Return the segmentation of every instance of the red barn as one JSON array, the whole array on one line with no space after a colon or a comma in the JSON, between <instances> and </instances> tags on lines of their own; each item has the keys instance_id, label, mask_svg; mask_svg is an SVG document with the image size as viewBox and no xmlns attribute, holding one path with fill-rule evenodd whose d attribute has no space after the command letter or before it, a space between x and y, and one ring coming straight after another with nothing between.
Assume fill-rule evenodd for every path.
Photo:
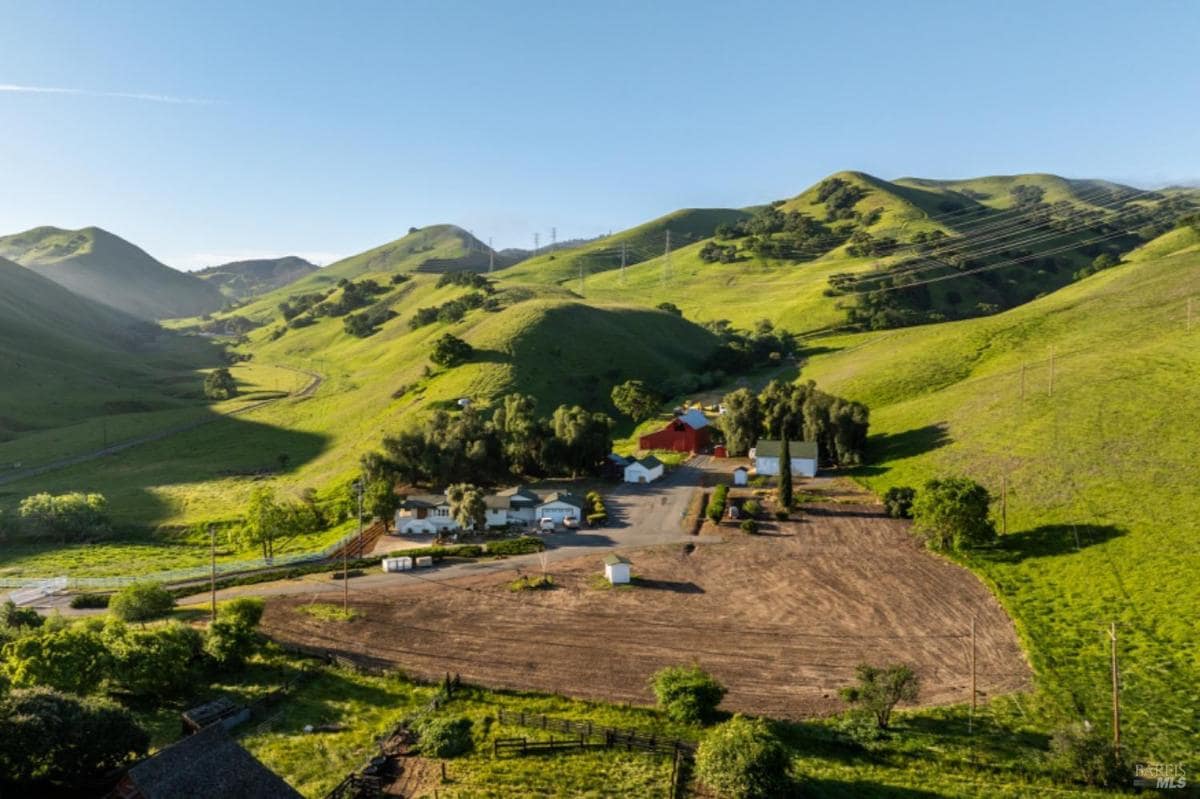
<instances>
[{"instance_id":1,"label":"red barn","mask_svg":"<svg viewBox=\"0 0 1200 799\"><path fill-rule=\"evenodd\" d=\"M640 437L639 448L645 450L655 449L688 452L698 452L707 450L710 440L710 427L707 419L701 411L692 409L674 419L659 431Z\"/></svg>"}]
</instances>

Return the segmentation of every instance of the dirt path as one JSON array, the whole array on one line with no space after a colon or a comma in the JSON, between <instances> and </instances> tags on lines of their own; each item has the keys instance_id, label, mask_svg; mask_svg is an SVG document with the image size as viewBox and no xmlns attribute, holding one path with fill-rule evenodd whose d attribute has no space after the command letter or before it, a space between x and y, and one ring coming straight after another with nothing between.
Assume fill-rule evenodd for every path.
<instances>
[{"instance_id":1,"label":"dirt path","mask_svg":"<svg viewBox=\"0 0 1200 799\"><path fill-rule=\"evenodd\" d=\"M279 640L358 655L432 679L452 669L469 681L502 688L546 691L584 698L648 704L653 700L646 682L655 671L667 665L697 662L728 685L727 709L792 719L840 710L838 689L850 683L857 664L911 663L922 679L922 703L939 704L967 701L970 618L977 618L978 681L982 696L1023 690L1031 677L1010 620L978 579L967 570L930 554L915 543L905 523L885 518L874 505L825 504L813 506L805 518L756 537L727 531L727 542L690 548L676 543L628 552L638 584L630 588L598 589L602 552L550 565L557 586L554 590L513 593L508 587L514 568L436 582L416 574L386 575L388 583L351 585L351 603L362 615L351 623L323 623L295 609L317 597L271 599L265 617L264 630Z\"/></svg>"},{"instance_id":2,"label":"dirt path","mask_svg":"<svg viewBox=\"0 0 1200 799\"><path fill-rule=\"evenodd\" d=\"M51 462L0 477L0 485L19 481L119 453L144 444L159 441L197 428L221 419L241 415L286 398L302 399L312 396L323 382L323 377L316 373L288 366L276 366L309 376L311 381L298 392L261 400L222 414L213 415L114 444L94 451L55 460Z\"/></svg>"}]
</instances>

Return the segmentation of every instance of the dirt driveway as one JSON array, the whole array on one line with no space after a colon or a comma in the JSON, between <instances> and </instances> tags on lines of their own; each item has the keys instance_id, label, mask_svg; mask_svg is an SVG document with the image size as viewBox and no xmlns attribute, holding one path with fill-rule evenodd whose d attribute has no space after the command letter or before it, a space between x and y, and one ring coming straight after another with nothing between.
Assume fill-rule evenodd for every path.
<instances>
[{"instance_id":1,"label":"dirt driveway","mask_svg":"<svg viewBox=\"0 0 1200 799\"><path fill-rule=\"evenodd\" d=\"M386 575L388 583L352 584L351 600L361 617L349 623L321 622L295 609L312 598L280 598L269 601L263 629L278 640L360 655L431 679L456 670L467 681L495 687L547 691L585 698L650 704L647 680L659 667L695 661L729 685L726 708L788 719L838 711L837 690L851 681L856 663L912 663L922 679L922 703L946 703L967 701L970 619L977 617L978 685L984 695L1026 689L1031 679L1011 623L983 585L966 570L931 555L915 544L903 523L881 516L877 507L831 503L811 506L802 521L783 524L774 534L750 537L730 531L724 544L666 544L628 552L638 584L618 589L597 587L602 551L549 565L558 587L552 590L514 593L508 587L513 569L438 581L419 574Z\"/></svg>"}]
</instances>

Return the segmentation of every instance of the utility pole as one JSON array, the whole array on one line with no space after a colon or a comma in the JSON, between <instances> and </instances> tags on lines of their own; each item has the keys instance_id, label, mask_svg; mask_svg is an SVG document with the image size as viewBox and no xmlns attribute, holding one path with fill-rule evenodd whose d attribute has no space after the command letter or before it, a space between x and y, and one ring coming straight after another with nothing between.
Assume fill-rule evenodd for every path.
<instances>
[{"instance_id":1,"label":"utility pole","mask_svg":"<svg viewBox=\"0 0 1200 799\"><path fill-rule=\"evenodd\" d=\"M971 621L970 640L970 667L971 675L970 680L971 702L971 712L969 718L969 730L973 730L973 721L976 710L977 698L976 659L976 617L973 616Z\"/></svg>"},{"instance_id":2,"label":"utility pole","mask_svg":"<svg viewBox=\"0 0 1200 799\"><path fill-rule=\"evenodd\" d=\"M534 256L538 255L540 247L540 233L534 232Z\"/></svg>"},{"instance_id":3,"label":"utility pole","mask_svg":"<svg viewBox=\"0 0 1200 799\"><path fill-rule=\"evenodd\" d=\"M556 227L551 227L551 243L552 249L556 243Z\"/></svg>"},{"instance_id":4,"label":"utility pole","mask_svg":"<svg viewBox=\"0 0 1200 799\"><path fill-rule=\"evenodd\" d=\"M215 622L217 615L217 611L216 588L215 584L216 580L215 525L209 524L208 529L210 540L210 588L211 620Z\"/></svg>"},{"instance_id":5,"label":"utility pole","mask_svg":"<svg viewBox=\"0 0 1200 799\"><path fill-rule=\"evenodd\" d=\"M1054 388L1055 368L1055 362L1054 358L1055 354L1053 346L1050 351L1049 364L1049 379L1048 394L1052 397Z\"/></svg>"},{"instance_id":6,"label":"utility pole","mask_svg":"<svg viewBox=\"0 0 1200 799\"><path fill-rule=\"evenodd\" d=\"M493 240L490 236L488 241L489 257L489 264L488 271L490 275L494 270L495 252L493 246Z\"/></svg>"},{"instance_id":7,"label":"utility pole","mask_svg":"<svg viewBox=\"0 0 1200 799\"><path fill-rule=\"evenodd\" d=\"M1007 474L1004 474L1002 480L1002 534L1007 536L1007 507L1008 479Z\"/></svg>"},{"instance_id":8,"label":"utility pole","mask_svg":"<svg viewBox=\"0 0 1200 799\"><path fill-rule=\"evenodd\" d=\"M1113 742L1115 753L1120 754L1120 722L1119 699L1119 679L1117 649L1117 640L1116 625L1114 621L1110 625L1111 659L1112 701L1113 729Z\"/></svg>"},{"instance_id":9,"label":"utility pole","mask_svg":"<svg viewBox=\"0 0 1200 799\"><path fill-rule=\"evenodd\" d=\"M670 260L671 250L671 242L670 231L668 228L665 235L665 254L664 269L663 273L665 282L670 281L670 270L671 264Z\"/></svg>"},{"instance_id":10,"label":"utility pole","mask_svg":"<svg viewBox=\"0 0 1200 799\"><path fill-rule=\"evenodd\" d=\"M348 618L348 559L349 541L343 545L343 609L344 613ZM362 500L363 486L361 478L354 483L358 496L358 539L360 547L362 542Z\"/></svg>"}]
</instances>

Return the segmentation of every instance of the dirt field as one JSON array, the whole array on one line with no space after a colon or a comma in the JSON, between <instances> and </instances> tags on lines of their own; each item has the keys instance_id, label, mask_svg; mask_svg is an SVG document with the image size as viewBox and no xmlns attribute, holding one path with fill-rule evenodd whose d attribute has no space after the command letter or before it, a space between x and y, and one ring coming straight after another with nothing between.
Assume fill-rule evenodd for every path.
<instances>
[{"instance_id":1,"label":"dirt field","mask_svg":"<svg viewBox=\"0 0 1200 799\"><path fill-rule=\"evenodd\" d=\"M363 656L430 679L458 671L464 680L493 687L547 691L576 697L635 703L653 702L646 680L664 665L697 662L729 686L725 708L788 719L840 710L837 690L851 681L855 664L908 662L922 677L922 704L968 702L970 619L977 617L978 686L984 696L1027 688L1030 676L1010 621L980 582L968 572L931 555L914 543L904 523L882 517L874 506L829 503L808 506L803 520L770 527L765 535L749 537L731 529L724 544L661 547L629 553L637 585L617 589L597 587L602 555L550 564L557 589L512 593L507 585L516 572L433 582L411 574L395 575L395 588L351 589L351 603L362 615L350 623L322 622L294 610L307 599L282 598L269 602L263 628L275 639Z\"/></svg>"}]
</instances>

